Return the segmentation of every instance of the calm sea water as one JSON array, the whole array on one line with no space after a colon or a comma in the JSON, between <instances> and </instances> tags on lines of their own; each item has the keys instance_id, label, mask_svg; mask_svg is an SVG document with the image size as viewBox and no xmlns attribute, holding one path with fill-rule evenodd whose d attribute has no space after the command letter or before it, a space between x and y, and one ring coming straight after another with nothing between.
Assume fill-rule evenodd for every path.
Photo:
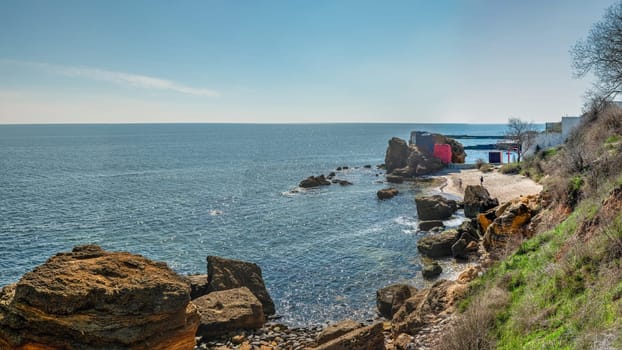
<instances>
[{"instance_id":1,"label":"calm sea water","mask_svg":"<svg viewBox=\"0 0 622 350\"><path fill-rule=\"evenodd\" d=\"M373 317L376 289L401 280L421 287L420 260L416 248L417 235L414 197L420 190L410 185L400 185L401 195L389 201L377 201L375 192L385 186L382 175L374 166L383 162L388 140L394 135L407 139L411 130L423 130L448 134L501 135L506 125L422 124L410 125L388 124L259 125L162 124L158 125L60 125L0 126L0 285L16 282L21 276L59 251L67 251L79 244L96 243L107 249L128 251L166 262L179 273L206 273L206 255L215 255L256 262L262 267L265 281L283 321L298 326L351 317L364 320ZM333 186L294 193L298 182L309 175L329 172L344 164L351 168L337 176L355 183L348 187ZM469 152L468 161L483 157L484 152ZM464 140L465 144L490 143L490 140ZM372 169L362 168L367 164L374 165Z\"/></svg>"}]
</instances>

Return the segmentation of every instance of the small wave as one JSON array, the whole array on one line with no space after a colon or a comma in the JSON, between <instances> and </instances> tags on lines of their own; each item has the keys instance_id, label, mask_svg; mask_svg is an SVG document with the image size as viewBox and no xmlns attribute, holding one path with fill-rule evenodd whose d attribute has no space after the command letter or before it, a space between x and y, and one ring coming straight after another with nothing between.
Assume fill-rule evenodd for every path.
<instances>
[{"instance_id":1,"label":"small wave","mask_svg":"<svg viewBox=\"0 0 622 350\"><path fill-rule=\"evenodd\" d=\"M281 195L284 196L288 197L292 197L304 191L304 189L300 187L296 187L287 191L281 192Z\"/></svg>"},{"instance_id":2,"label":"small wave","mask_svg":"<svg viewBox=\"0 0 622 350\"><path fill-rule=\"evenodd\" d=\"M444 226L449 227L457 227L461 225L466 219L463 217L452 217L451 219L443 221Z\"/></svg>"},{"instance_id":3,"label":"small wave","mask_svg":"<svg viewBox=\"0 0 622 350\"><path fill-rule=\"evenodd\" d=\"M400 225L412 227L416 227L418 226L418 222L415 218L407 216L400 216L396 218L392 221Z\"/></svg>"}]
</instances>

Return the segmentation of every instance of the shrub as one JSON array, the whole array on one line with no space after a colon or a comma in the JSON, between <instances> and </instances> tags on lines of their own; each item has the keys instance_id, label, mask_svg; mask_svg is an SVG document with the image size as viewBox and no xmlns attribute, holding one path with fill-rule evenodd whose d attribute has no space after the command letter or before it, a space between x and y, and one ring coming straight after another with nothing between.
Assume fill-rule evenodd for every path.
<instances>
[{"instance_id":1,"label":"shrub","mask_svg":"<svg viewBox=\"0 0 622 350\"><path fill-rule=\"evenodd\" d=\"M504 174L519 174L521 170L521 165L518 163L508 163L510 164L505 164L502 166L501 167L499 171Z\"/></svg>"}]
</instances>

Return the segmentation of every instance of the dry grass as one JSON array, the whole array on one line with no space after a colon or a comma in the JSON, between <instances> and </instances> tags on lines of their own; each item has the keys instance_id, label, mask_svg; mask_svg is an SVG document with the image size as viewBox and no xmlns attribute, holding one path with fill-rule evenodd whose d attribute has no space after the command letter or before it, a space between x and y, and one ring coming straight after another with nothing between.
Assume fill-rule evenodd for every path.
<instances>
[{"instance_id":1,"label":"dry grass","mask_svg":"<svg viewBox=\"0 0 622 350\"><path fill-rule=\"evenodd\" d=\"M510 296L508 292L500 288L492 288L474 300L464 313L457 315L442 337L437 348L439 350L483 350L495 348L495 342L494 337L489 333L495 324L495 320L499 311L505 308L508 304L510 300Z\"/></svg>"}]
</instances>

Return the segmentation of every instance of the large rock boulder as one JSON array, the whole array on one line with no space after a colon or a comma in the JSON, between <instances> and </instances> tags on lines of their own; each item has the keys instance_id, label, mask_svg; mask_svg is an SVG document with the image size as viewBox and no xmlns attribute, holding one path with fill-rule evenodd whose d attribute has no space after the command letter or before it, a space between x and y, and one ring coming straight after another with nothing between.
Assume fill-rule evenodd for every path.
<instances>
[{"instance_id":1,"label":"large rock boulder","mask_svg":"<svg viewBox=\"0 0 622 350\"><path fill-rule=\"evenodd\" d=\"M423 327L448 314L452 313L455 309L456 302L464 296L468 289L468 285L454 281L440 280L429 288L420 291L407 300L394 316L392 320L392 331L394 336L403 333L414 335Z\"/></svg>"},{"instance_id":2,"label":"large rock boulder","mask_svg":"<svg viewBox=\"0 0 622 350\"><path fill-rule=\"evenodd\" d=\"M420 239L417 243L418 250L424 255L431 258L439 258L452 256L452 247L459 238L459 232L454 229L444 231L440 234L430 234Z\"/></svg>"},{"instance_id":3,"label":"large rock boulder","mask_svg":"<svg viewBox=\"0 0 622 350\"><path fill-rule=\"evenodd\" d=\"M387 174L391 174L394 178L407 178L434 173L444 168L445 164L431 154L422 150L415 145L408 145L404 140L394 137L389 141L389 145L386 152L385 161Z\"/></svg>"},{"instance_id":4,"label":"large rock boulder","mask_svg":"<svg viewBox=\"0 0 622 350\"><path fill-rule=\"evenodd\" d=\"M385 188L387 189L382 189L377 192L377 195L378 199L382 200L389 199L397 195L399 192L397 189L393 188Z\"/></svg>"},{"instance_id":5,"label":"large rock boulder","mask_svg":"<svg viewBox=\"0 0 622 350\"><path fill-rule=\"evenodd\" d=\"M499 205L499 201L495 198L491 198L489 192L485 187L478 185L468 185L465 190L464 199L464 210L465 216L471 218L475 218L480 212L484 212L490 209Z\"/></svg>"},{"instance_id":6,"label":"large rock boulder","mask_svg":"<svg viewBox=\"0 0 622 350\"><path fill-rule=\"evenodd\" d=\"M330 185L332 183L323 175L319 175L321 176L310 176L300 182L299 187L305 188L309 188Z\"/></svg>"},{"instance_id":7,"label":"large rock boulder","mask_svg":"<svg viewBox=\"0 0 622 350\"><path fill-rule=\"evenodd\" d=\"M401 307L405 300L409 298L418 291L415 287L404 284L395 284L379 289L376 293L376 303L379 314L387 319L391 319L394 313Z\"/></svg>"},{"instance_id":8,"label":"large rock boulder","mask_svg":"<svg viewBox=\"0 0 622 350\"><path fill-rule=\"evenodd\" d=\"M208 294L193 300L200 317L200 325L196 335L208 338L215 337L229 333L238 329L253 329L260 328L264 325L265 321L262 305L249 289L245 287L219 291Z\"/></svg>"},{"instance_id":9,"label":"large rock boulder","mask_svg":"<svg viewBox=\"0 0 622 350\"><path fill-rule=\"evenodd\" d=\"M275 306L265 286L262 276L261 268L257 264L253 263L213 256L207 256L208 280L208 284L210 292L219 291L243 287L247 287L261 303L263 307L263 311L265 315L271 315L275 314Z\"/></svg>"},{"instance_id":10,"label":"large rock boulder","mask_svg":"<svg viewBox=\"0 0 622 350\"><path fill-rule=\"evenodd\" d=\"M43 349L48 350L67 349L194 349L199 318L194 305L190 303L190 287L187 281L173 271L164 263L152 261L141 256L123 252L108 252L95 245L77 246L71 252L58 254L50 258L47 262L24 275L16 284L4 287L0 293L0 349Z\"/></svg>"},{"instance_id":11,"label":"large rock boulder","mask_svg":"<svg viewBox=\"0 0 622 350\"><path fill-rule=\"evenodd\" d=\"M448 199L440 195L417 197L415 199L417 210L418 218L423 221L432 220L445 220L450 218L456 211L458 207L456 201Z\"/></svg>"},{"instance_id":12,"label":"large rock boulder","mask_svg":"<svg viewBox=\"0 0 622 350\"><path fill-rule=\"evenodd\" d=\"M383 329L383 324L379 322L369 326L358 328L342 335L325 343L319 345L313 349L320 350L380 350L385 349Z\"/></svg>"},{"instance_id":13,"label":"large rock boulder","mask_svg":"<svg viewBox=\"0 0 622 350\"><path fill-rule=\"evenodd\" d=\"M439 134L434 134L437 144L449 144L451 148L452 152L452 163L464 163L466 156L463 145L459 142L452 138Z\"/></svg>"},{"instance_id":14,"label":"large rock boulder","mask_svg":"<svg viewBox=\"0 0 622 350\"><path fill-rule=\"evenodd\" d=\"M385 162L386 172L389 173L393 172L393 170L407 166L407 160L410 152L408 144L404 140L394 137L389 140L387 149L385 157Z\"/></svg>"},{"instance_id":15,"label":"large rock boulder","mask_svg":"<svg viewBox=\"0 0 622 350\"><path fill-rule=\"evenodd\" d=\"M437 172L445 168L446 166L441 160L433 156L422 151L416 146L411 146L410 149L411 150L407 161L407 168L412 170L411 176L418 176L425 175Z\"/></svg>"}]
</instances>

